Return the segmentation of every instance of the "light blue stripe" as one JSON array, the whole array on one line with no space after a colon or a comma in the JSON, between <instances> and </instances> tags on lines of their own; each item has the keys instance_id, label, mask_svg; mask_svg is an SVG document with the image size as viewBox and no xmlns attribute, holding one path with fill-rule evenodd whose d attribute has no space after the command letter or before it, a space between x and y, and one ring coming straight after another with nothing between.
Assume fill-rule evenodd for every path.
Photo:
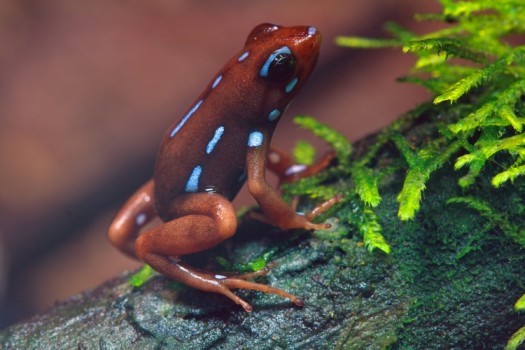
<instances>
[{"instance_id":1,"label":"light blue stripe","mask_svg":"<svg viewBox=\"0 0 525 350\"><path fill-rule=\"evenodd\" d=\"M254 131L249 134L248 143L246 144L250 147L259 147L263 142L263 134L259 131Z\"/></svg>"},{"instance_id":2,"label":"light blue stripe","mask_svg":"<svg viewBox=\"0 0 525 350\"><path fill-rule=\"evenodd\" d=\"M213 83L211 88L213 89L216 88L222 79L222 75L221 75L217 77Z\"/></svg>"},{"instance_id":3,"label":"light blue stripe","mask_svg":"<svg viewBox=\"0 0 525 350\"><path fill-rule=\"evenodd\" d=\"M237 60L239 61L237 62L240 62L247 58L249 55L249 51L244 52L241 56L239 56Z\"/></svg>"},{"instance_id":4,"label":"light blue stripe","mask_svg":"<svg viewBox=\"0 0 525 350\"><path fill-rule=\"evenodd\" d=\"M224 128L223 126L219 126L215 131L215 133L213 137L209 142L206 148L206 153L209 154L212 152L218 142L221 138L224 132Z\"/></svg>"},{"instance_id":5,"label":"light blue stripe","mask_svg":"<svg viewBox=\"0 0 525 350\"><path fill-rule=\"evenodd\" d=\"M314 35L317 31L318 30L314 27L312 26L308 28L308 35Z\"/></svg>"},{"instance_id":6,"label":"light blue stripe","mask_svg":"<svg viewBox=\"0 0 525 350\"><path fill-rule=\"evenodd\" d=\"M288 83L288 84L285 88L286 93L288 93L292 91L295 87L298 81L298 79L297 77Z\"/></svg>"},{"instance_id":7,"label":"light blue stripe","mask_svg":"<svg viewBox=\"0 0 525 350\"><path fill-rule=\"evenodd\" d=\"M195 192L198 190L199 184L199 179L202 171L202 167L200 166L196 166L193 170L186 184L185 191L188 192Z\"/></svg>"},{"instance_id":8,"label":"light blue stripe","mask_svg":"<svg viewBox=\"0 0 525 350\"><path fill-rule=\"evenodd\" d=\"M175 136L175 135L182 127L187 121L197 110L200 106L202 104L203 100L199 100L195 105L184 117L180 122L173 130L170 135L171 138Z\"/></svg>"},{"instance_id":9,"label":"light blue stripe","mask_svg":"<svg viewBox=\"0 0 525 350\"><path fill-rule=\"evenodd\" d=\"M271 121L273 121L280 117L281 113L280 110L276 109L274 109L269 113L268 118Z\"/></svg>"},{"instance_id":10,"label":"light blue stripe","mask_svg":"<svg viewBox=\"0 0 525 350\"><path fill-rule=\"evenodd\" d=\"M284 53L289 54L291 54L291 50L286 46L283 46L272 53L268 58L262 67L260 71L260 76L263 77L267 77L268 75L268 70L270 65L275 58L279 55Z\"/></svg>"}]
</instances>

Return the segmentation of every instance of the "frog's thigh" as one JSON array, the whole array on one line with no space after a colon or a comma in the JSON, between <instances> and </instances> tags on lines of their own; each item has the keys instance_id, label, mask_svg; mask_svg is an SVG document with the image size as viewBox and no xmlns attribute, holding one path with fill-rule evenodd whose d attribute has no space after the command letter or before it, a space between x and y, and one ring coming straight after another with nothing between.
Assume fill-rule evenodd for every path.
<instances>
[{"instance_id":1,"label":"frog's thigh","mask_svg":"<svg viewBox=\"0 0 525 350\"><path fill-rule=\"evenodd\" d=\"M149 254L168 256L180 256L205 250L218 244L233 235L237 228L237 221L235 211L231 203L221 195L208 193L197 193L179 196L172 204L172 209L175 219L147 231L138 238L135 245L137 256L142 260L147 261Z\"/></svg>"}]
</instances>

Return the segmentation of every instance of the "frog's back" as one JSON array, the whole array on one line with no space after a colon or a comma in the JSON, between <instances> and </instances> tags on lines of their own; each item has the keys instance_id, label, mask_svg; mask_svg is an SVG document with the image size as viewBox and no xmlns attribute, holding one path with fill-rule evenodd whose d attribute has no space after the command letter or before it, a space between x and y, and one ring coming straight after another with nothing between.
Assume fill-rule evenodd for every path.
<instances>
[{"instance_id":1,"label":"frog's back","mask_svg":"<svg viewBox=\"0 0 525 350\"><path fill-rule=\"evenodd\" d=\"M231 121L230 117L234 118L237 111L230 109L224 112L225 106L220 106L216 109L215 97L210 95L206 106L200 99L196 103L203 110L191 117L177 133L173 133L173 128L165 135L157 157L155 173L156 202L158 207L167 208L172 199L181 194L199 192L210 192L219 193L232 200L245 182L245 158L246 142L243 136L247 133L246 128L239 124ZM164 213L164 217L170 214Z\"/></svg>"}]
</instances>

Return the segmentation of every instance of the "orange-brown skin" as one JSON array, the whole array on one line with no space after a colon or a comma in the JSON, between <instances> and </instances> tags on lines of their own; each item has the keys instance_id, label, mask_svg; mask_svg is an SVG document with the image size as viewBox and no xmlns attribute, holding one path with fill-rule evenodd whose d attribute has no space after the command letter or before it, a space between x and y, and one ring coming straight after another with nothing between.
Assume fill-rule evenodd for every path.
<instances>
[{"instance_id":1,"label":"orange-brown skin","mask_svg":"<svg viewBox=\"0 0 525 350\"><path fill-rule=\"evenodd\" d=\"M276 124L293 98L303 85L314 68L318 55L321 36L315 28L306 26L282 27L270 24L261 24L252 30L243 49L231 59L218 73L181 120L168 129L161 143L156 162L154 177L139 189L122 208L109 228L108 237L114 245L129 256L142 260L164 275L201 290L223 294L242 306L247 312L253 309L248 303L232 293L230 289L249 289L276 294L289 299L297 305L303 305L302 300L284 291L266 285L250 282L245 279L268 272L234 276L224 276L195 269L181 262L181 256L205 250L232 236L237 230L236 214L231 202L246 180L250 192L258 203L266 221L283 229L302 228L310 230L328 228L328 224L313 224L311 220L339 200L339 196L327 201L305 215L297 214L265 180L265 170L268 156L270 169L277 172L284 182L315 173L328 165L333 155L326 156L319 164L295 169L290 158L280 151L272 149L269 144ZM139 234L140 229L158 215L165 223Z\"/></svg>"}]
</instances>

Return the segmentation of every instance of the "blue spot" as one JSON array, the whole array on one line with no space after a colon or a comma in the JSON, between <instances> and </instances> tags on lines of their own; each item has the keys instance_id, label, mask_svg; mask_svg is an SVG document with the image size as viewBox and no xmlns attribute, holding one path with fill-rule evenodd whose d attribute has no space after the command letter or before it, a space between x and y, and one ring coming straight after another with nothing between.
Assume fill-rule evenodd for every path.
<instances>
[{"instance_id":1,"label":"blue spot","mask_svg":"<svg viewBox=\"0 0 525 350\"><path fill-rule=\"evenodd\" d=\"M298 81L298 78L294 78L293 80L289 82L285 88L286 93L288 93L292 91L295 87Z\"/></svg>"},{"instance_id":2,"label":"blue spot","mask_svg":"<svg viewBox=\"0 0 525 350\"><path fill-rule=\"evenodd\" d=\"M147 215L145 213L141 213L136 216L135 221L136 225L140 227L141 226L142 226L146 223L147 219Z\"/></svg>"},{"instance_id":3,"label":"blue spot","mask_svg":"<svg viewBox=\"0 0 525 350\"><path fill-rule=\"evenodd\" d=\"M314 35L317 31L318 30L314 27L312 26L308 28L308 35Z\"/></svg>"},{"instance_id":4,"label":"blue spot","mask_svg":"<svg viewBox=\"0 0 525 350\"><path fill-rule=\"evenodd\" d=\"M271 121L273 121L280 117L281 113L280 110L276 109L274 109L269 113L268 118Z\"/></svg>"},{"instance_id":5,"label":"blue spot","mask_svg":"<svg viewBox=\"0 0 525 350\"><path fill-rule=\"evenodd\" d=\"M222 79L222 75L221 75L217 77L213 83L211 88L213 89L216 88Z\"/></svg>"},{"instance_id":6,"label":"blue spot","mask_svg":"<svg viewBox=\"0 0 525 350\"><path fill-rule=\"evenodd\" d=\"M291 54L291 50L286 46L283 46L277 50L272 53L268 58L262 67L260 71L260 76L263 77L267 77L268 75L268 71L269 67L272 62L278 55L283 54Z\"/></svg>"},{"instance_id":7,"label":"blue spot","mask_svg":"<svg viewBox=\"0 0 525 350\"><path fill-rule=\"evenodd\" d=\"M185 191L188 192L196 192L198 189L199 183L199 179L202 171L202 167L200 166L196 166L193 170L186 184Z\"/></svg>"},{"instance_id":8,"label":"blue spot","mask_svg":"<svg viewBox=\"0 0 525 350\"><path fill-rule=\"evenodd\" d=\"M248 143L246 144L250 147L258 147L262 144L263 140L263 135L261 132L257 131L254 131L249 134Z\"/></svg>"},{"instance_id":9,"label":"blue spot","mask_svg":"<svg viewBox=\"0 0 525 350\"><path fill-rule=\"evenodd\" d=\"M240 62L247 58L249 55L249 51L244 52L241 56L239 56L237 60L239 61L237 62Z\"/></svg>"},{"instance_id":10,"label":"blue spot","mask_svg":"<svg viewBox=\"0 0 525 350\"><path fill-rule=\"evenodd\" d=\"M209 154L212 152L218 142L221 138L224 132L224 128L223 126L219 126L215 131L215 133L213 137L209 142L206 148L206 153Z\"/></svg>"},{"instance_id":11,"label":"blue spot","mask_svg":"<svg viewBox=\"0 0 525 350\"><path fill-rule=\"evenodd\" d=\"M175 135L182 127L187 121L197 110L200 106L202 104L203 100L199 100L195 105L183 118L180 122L173 130L170 135L171 138L175 136Z\"/></svg>"}]
</instances>

